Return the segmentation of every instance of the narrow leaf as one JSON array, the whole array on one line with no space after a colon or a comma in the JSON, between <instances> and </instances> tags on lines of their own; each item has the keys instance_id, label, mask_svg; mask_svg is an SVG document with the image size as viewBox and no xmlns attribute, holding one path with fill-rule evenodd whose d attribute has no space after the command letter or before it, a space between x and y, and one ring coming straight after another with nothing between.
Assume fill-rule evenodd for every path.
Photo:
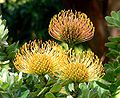
<instances>
[{"instance_id":1,"label":"narrow leaf","mask_svg":"<svg viewBox=\"0 0 120 98\"><path fill-rule=\"evenodd\" d=\"M119 76L120 72L120 65L119 67L115 69L115 74L118 74Z\"/></svg>"},{"instance_id":2,"label":"narrow leaf","mask_svg":"<svg viewBox=\"0 0 120 98\"><path fill-rule=\"evenodd\" d=\"M109 87L103 83L102 83L98 81L95 82L101 87L105 89L109 90Z\"/></svg>"},{"instance_id":3,"label":"narrow leaf","mask_svg":"<svg viewBox=\"0 0 120 98\"><path fill-rule=\"evenodd\" d=\"M117 12L113 11L112 10L111 15L112 17L118 20L119 18L119 14Z\"/></svg>"},{"instance_id":4,"label":"narrow leaf","mask_svg":"<svg viewBox=\"0 0 120 98\"><path fill-rule=\"evenodd\" d=\"M114 19L112 17L108 16L106 16L105 19L108 23L113 24L114 24Z\"/></svg>"},{"instance_id":5,"label":"narrow leaf","mask_svg":"<svg viewBox=\"0 0 120 98\"><path fill-rule=\"evenodd\" d=\"M45 95L45 98L56 98L53 93L49 92L48 91Z\"/></svg>"},{"instance_id":6,"label":"narrow leaf","mask_svg":"<svg viewBox=\"0 0 120 98\"><path fill-rule=\"evenodd\" d=\"M110 48L115 49L117 48L117 44L116 44L113 42L109 42L104 45Z\"/></svg>"},{"instance_id":7,"label":"narrow leaf","mask_svg":"<svg viewBox=\"0 0 120 98\"><path fill-rule=\"evenodd\" d=\"M120 42L120 36L116 37L108 37L108 40L112 42Z\"/></svg>"},{"instance_id":8,"label":"narrow leaf","mask_svg":"<svg viewBox=\"0 0 120 98\"><path fill-rule=\"evenodd\" d=\"M29 90L26 90L26 92L25 90L20 98L27 98L28 94L29 94Z\"/></svg>"},{"instance_id":9,"label":"narrow leaf","mask_svg":"<svg viewBox=\"0 0 120 98\"><path fill-rule=\"evenodd\" d=\"M57 84L54 84L52 88L51 87L50 92L54 93L58 92L62 89L62 85L58 84L60 83L55 83Z\"/></svg>"}]
</instances>

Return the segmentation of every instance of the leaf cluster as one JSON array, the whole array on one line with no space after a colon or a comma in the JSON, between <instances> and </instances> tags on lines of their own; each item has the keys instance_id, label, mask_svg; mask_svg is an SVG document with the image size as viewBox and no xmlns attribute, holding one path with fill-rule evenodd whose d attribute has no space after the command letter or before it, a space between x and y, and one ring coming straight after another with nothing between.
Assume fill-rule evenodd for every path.
<instances>
[{"instance_id":1,"label":"leaf cluster","mask_svg":"<svg viewBox=\"0 0 120 98\"><path fill-rule=\"evenodd\" d=\"M105 18L108 23L109 26L113 27L120 28L120 11L114 12L116 11L112 11L111 14L111 16L106 16Z\"/></svg>"},{"instance_id":2,"label":"leaf cluster","mask_svg":"<svg viewBox=\"0 0 120 98\"><path fill-rule=\"evenodd\" d=\"M111 37L111 35L108 39L109 43L108 41L105 45L108 49L108 51L106 55L107 56L109 60L107 61L109 62L104 65L105 69L105 76L102 78L106 81L102 82L97 82L98 85L107 90L109 90L110 94L110 96L114 96L118 94L120 92L118 92L120 88L120 37L119 35L115 37ZM112 11L111 14L111 16L106 16L105 18L108 23L109 26L115 27L119 29L120 27L120 12L118 11L119 12Z\"/></svg>"}]
</instances>

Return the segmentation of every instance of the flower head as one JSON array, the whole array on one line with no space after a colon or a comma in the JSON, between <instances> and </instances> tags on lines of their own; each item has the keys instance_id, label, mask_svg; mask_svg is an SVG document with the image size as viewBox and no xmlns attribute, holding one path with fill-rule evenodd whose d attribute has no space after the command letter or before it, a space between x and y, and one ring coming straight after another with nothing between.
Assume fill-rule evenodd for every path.
<instances>
[{"instance_id":1,"label":"flower head","mask_svg":"<svg viewBox=\"0 0 120 98\"><path fill-rule=\"evenodd\" d=\"M63 41L69 44L75 44L87 41L88 40L92 39L92 38L94 35L94 29L93 24L90 20L85 13L83 13L75 11L75 13L72 12L72 10L64 11L63 10L57 15L53 15L55 16L51 19L49 27L49 34L54 38L58 40Z\"/></svg>"},{"instance_id":2,"label":"flower head","mask_svg":"<svg viewBox=\"0 0 120 98\"><path fill-rule=\"evenodd\" d=\"M87 52L82 52L81 55L77 56L73 55L70 55L70 57L64 58L64 60L61 66L62 66L60 70L59 72L58 70L58 74L55 74L59 77L64 80L70 80L76 82L86 82L96 80L100 78L102 75L103 77L104 71L102 63L96 55L94 55L94 53L90 51L85 51Z\"/></svg>"},{"instance_id":3,"label":"flower head","mask_svg":"<svg viewBox=\"0 0 120 98\"><path fill-rule=\"evenodd\" d=\"M58 62L60 55L61 47L59 45L52 41L48 41L47 43L47 40L44 44L42 41L38 41L38 43L35 39L34 41L31 42L31 40L29 43L25 43L18 51L15 58L14 63L15 67L20 71L24 72L25 73L36 74L40 74L53 73L55 69L57 64L58 64Z\"/></svg>"}]
</instances>

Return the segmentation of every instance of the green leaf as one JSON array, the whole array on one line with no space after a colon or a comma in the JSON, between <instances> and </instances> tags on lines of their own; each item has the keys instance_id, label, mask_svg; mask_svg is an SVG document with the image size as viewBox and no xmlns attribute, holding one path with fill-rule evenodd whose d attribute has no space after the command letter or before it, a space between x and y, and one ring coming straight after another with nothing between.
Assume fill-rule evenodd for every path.
<instances>
[{"instance_id":1,"label":"green leaf","mask_svg":"<svg viewBox=\"0 0 120 98\"><path fill-rule=\"evenodd\" d=\"M109 92L115 93L117 89L117 86L115 84L111 84L109 90L111 91Z\"/></svg>"},{"instance_id":2,"label":"green leaf","mask_svg":"<svg viewBox=\"0 0 120 98\"><path fill-rule=\"evenodd\" d=\"M108 37L108 40L112 42L120 42L120 36L116 37Z\"/></svg>"},{"instance_id":3,"label":"green leaf","mask_svg":"<svg viewBox=\"0 0 120 98\"><path fill-rule=\"evenodd\" d=\"M9 83L3 83L2 88L4 90L5 90L9 87Z\"/></svg>"},{"instance_id":4,"label":"green leaf","mask_svg":"<svg viewBox=\"0 0 120 98\"><path fill-rule=\"evenodd\" d=\"M28 96L30 91L29 90L25 90L27 91L22 92L22 96L18 98L27 98L27 96Z\"/></svg>"},{"instance_id":5,"label":"green leaf","mask_svg":"<svg viewBox=\"0 0 120 98\"><path fill-rule=\"evenodd\" d=\"M114 68L117 68L119 66L119 62L116 60L113 62Z\"/></svg>"},{"instance_id":6,"label":"green leaf","mask_svg":"<svg viewBox=\"0 0 120 98\"><path fill-rule=\"evenodd\" d=\"M120 21L120 12L118 11L114 12L116 11L112 11L111 14L112 17L119 21Z\"/></svg>"},{"instance_id":7,"label":"green leaf","mask_svg":"<svg viewBox=\"0 0 120 98\"><path fill-rule=\"evenodd\" d=\"M115 28L120 28L120 22L114 19L113 18L113 23L110 24L110 22L108 26L117 27Z\"/></svg>"},{"instance_id":8,"label":"green leaf","mask_svg":"<svg viewBox=\"0 0 120 98\"><path fill-rule=\"evenodd\" d=\"M101 96L100 98L109 98L109 94L110 95L108 91L104 91Z\"/></svg>"},{"instance_id":9,"label":"green leaf","mask_svg":"<svg viewBox=\"0 0 120 98\"><path fill-rule=\"evenodd\" d=\"M43 87L43 85L39 84L35 84L34 87L38 89L42 89Z\"/></svg>"},{"instance_id":10,"label":"green leaf","mask_svg":"<svg viewBox=\"0 0 120 98\"><path fill-rule=\"evenodd\" d=\"M11 98L9 94L5 93L3 93L1 94L2 98Z\"/></svg>"},{"instance_id":11,"label":"green leaf","mask_svg":"<svg viewBox=\"0 0 120 98\"><path fill-rule=\"evenodd\" d=\"M105 19L108 23L113 24L114 24L114 19L112 17L108 16L106 16Z\"/></svg>"},{"instance_id":12,"label":"green leaf","mask_svg":"<svg viewBox=\"0 0 120 98\"><path fill-rule=\"evenodd\" d=\"M114 20L114 25L119 28L120 28L120 21L119 21L115 19Z\"/></svg>"},{"instance_id":13,"label":"green leaf","mask_svg":"<svg viewBox=\"0 0 120 98\"><path fill-rule=\"evenodd\" d=\"M5 27L6 23L4 19L3 21L1 16L0 19L0 45L2 45L6 44L6 39L7 41L8 35L7 36L8 33L8 29ZM4 44L4 42L5 42L5 43Z\"/></svg>"},{"instance_id":14,"label":"green leaf","mask_svg":"<svg viewBox=\"0 0 120 98\"><path fill-rule=\"evenodd\" d=\"M109 90L109 86L105 85L105 84L98 81L95 82L101 87L105 89Z\"/></svg>"},{"instance_id":15,"label":"green leaf","mask_svg":"<svg viewBox=\"0 0 120 98\"><path fill-rule=\"evenodd\" d=\"M66 86L65 84L65 91L68 93L70 93L69 89L68 85L69 87L68 83Z\"/></svg>"},{"instance_id":16,"label":"green leaf","mask_svg":"<svg viewBox=\"0 0 120 98\"><path fill-rule=\"evenodd\" d=\"M120 91L118 89L117 94L112 98L120 98Z\"/></svg>"},{"instance_id":17,"label":"green leaf","mask_svg":"<svg viewBox=\"0 0 120 98\"><path fill-rule=\"evenodd\" d=\"M113 27L113 26L119 28L120 28L120 13L118 12L112 11L111 14L111 16L107 16L105 17L106 21L110 24L109 25Z\"/></svg>"},{"instance_id":18,"label":"green leaf","mask_svg":"<svg viewBox=\"0 0 120 98\"><path fill-rule=\"evenodd\" d=\"M14 43L8 46L6 50L8 53L9 53L16 50L18 47L19 42L15 43Z\"/></svg>"},{"instance_id":19,"label":"green leaf","mask_svg":"<svg viewBox=\"0 0 120 98\"><path fill-rule=\"evenodd\" d=\"M117 12L113 11L112 10L111 15L112 17L118 20L119 20L119 14Z\"/></svg>"},{"instance_id":20,"label":"green leaf","mask_svg":"<svg viewBox=\"0 0 120 98\"><path fill-rule=\"evenodd\" d=\"M106 70L106 73L104 77L102 78L105 80L109 82L115 82L115 76L114 69L109 68L109 69Z\"/></svg>"},{"instance_id":21,"label":"green leaf","mask_svg":"<svg viewBox=\"0 0 120 98\"><path fill-rule=\"evenodd\" d=\"M92 89L89 91L89 98L98 98L98 92L97 91L98 87L96 87Z\"/></svg>"},{"instance_id":22,"label":"green leaf","mask_svg":"<svg viewBox=\"0 0 120 98\"><path fill-rule=\"evenodd\" d=\"M107 42L109 43L105 43L105 46L110 48L115 49L117 48L117 44L113 42Z\"/></svg>"},{"instance_id":23,"label":"green leaf","mask_svg":"<svg viewBox=\"0 0 120 98\"><path fill-rule=\"evenodd\" d=\"M87 89L87 85L84 83L80 83L80 84L79 88L82 89Z\"/></svg>"},{"instance_id":24,"label":"green leaf","mask_svg":"<svg viewBox=\"0 0 120 98\"><path fill-rule=\"evenodd\" d=\"M55 82L55 81L51 79L47 82L46 86L48 86L54 84Z\"/></svg>"},{"instance_id":25,"label":"green leaf","mask_svg":"<svg viewBox=\"0 0 120 98\"><path fill-rule=\"evenodd\" d=\"M8 58L13 59L14 58L16 53L18 49L18 42L16 43L14 43L7 47L6 52L7 50Z\"/></svg>"},{"instance_id":26,"label":"green leaf","mask_svg":"<svg viewBox=\"0 0 120 98\"><path fill-rule=\"evenodd\" d=\"M88 98L88 96L89 88L85 89L82 89L82 94L78 96L83 96L79 98Z\"/></svg>"},{"instance_id":27,"label":"green leaf","mask_svg":"<svg viewBox=\"0 0 120 98\"><path fill-rule=\"evenodd\" d=\"M110 69L111 65L106 63L104 64L104 68L108 69L109 67Z\"/></svg>"},{"instance_id":28,"label":"green leaf","mask_svg":"<svg viewBox=\"0 0 120 98\"><path fill-rule=\"evenodd\" d=\"M4 60L7 56L5 53L1 52L0 53L0 61Z\"/></svg>"},{"instance_id":29,"label":"green leaf","mask_svg":"<svg viewBox=\"0 0 120 98\"><path fill-rule=\"evenodd\" d=\"M98 93L96 92L92 93L92 95L90 92L89 97L90 98L98 98Z\"/></svg>"},{"instance_id":30,"label":"green leaf","mask_svg":"<svg viewBox=\"0 0 120 98\"><path fill-rule=\"evenodd\" d=\"M120 85L120 79L117 79L116 83L115 84L118 88Z\"/></svg>"},{"instance_id":31,"label":"green leaf","mask_svg":"<svg viewBox=\"0 0 120 98\"><path fill-rule=\"evenodd\" d=\"M6 54L2 52L0 52L0 56L6 56Z\"/></svg>"},{"instance_id":32,"label":"green leaf","mask_svg":"<svg viewBox=\"0 0 120 98\"><path fill-rule=\"evenodd\" d=\"M111 48L109 53L107 53L108 58L109 57L113 56L114 57L119 56L119 51L112 49Z\"/></svg>"},{"instance_id":33,"label":"green leaf","mask_svg":"<svg viewBox=\"0 0 120 98\"><path fill-rule=\"evenodd\" d=\"M45 95L45 98L56 98L53 93L49 92L48 91Z\"/></svg>"},{"instance_id":34,"label":"green leaf","mask_svg":"<svg viewBox=\"0 0 120 98\"><path fill-rule=\"evenodd\" d=\"M50 88L50 92L54 93L58 92L62 89L62 85L58 83L55 83L51 89Z\"/></svg>"},{"instance_id":35,"label":"green leaf","mask_svg":"<svg viewBox=\"0 0 120 98\"><path fill-rule=\"evenodd\" d=\"M118 43L117 47L117 51L118 49L120 53L120 43Z\"/></svg>"},{"instance_id":36,"label":"green leaf","mask_svg":"<svg viewBox=\"0 0 120 98\"><path fill-rule=\"evenodd\" d=\"M118 56L117 59L120 65L120 56Z\"/></svg>"},{"instance_id":37,"label":"green leaf","mask_svg":"<svg viewBox=\"0 0 120 98\"><path fill-rule=\"evenodd\" d=\"M120 65L119 67L115 69L115 74L119 75L120 73Z\"/></svg>"},{"instance_id":38,"label":"green leaf","mask_svg":"<svg viewBox=\"0 0 120 98\"><path fill-rule=\"evenodd\" d=\"M82 93L81 94L80 96L79 94L80 98L88 98L88 93L90 88L91 89L90 85L86 85L86 83L81 83L79 84L79 88L80 88ZM89 86L89 87L88 88L88 86Z\"/></svg>"}]
</instances>

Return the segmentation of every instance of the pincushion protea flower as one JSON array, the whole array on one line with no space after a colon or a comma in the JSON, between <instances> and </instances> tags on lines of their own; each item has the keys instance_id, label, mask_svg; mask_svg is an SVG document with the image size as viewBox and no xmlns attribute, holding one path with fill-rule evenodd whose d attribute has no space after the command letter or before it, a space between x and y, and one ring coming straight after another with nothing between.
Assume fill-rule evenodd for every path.
<instances>
[{"instance_id":1,"label":"pincushion protea flower","mask_svg":"<svg viewBox=\"0 0 120 98\"><path fill-rule=\"evenodd\" d=\"M82 52L81 55L77 56L71 55L70 53L70 57L68 57L64 58L64 62L63 60L61 67L60 65L60 71L59 69L58 74L56 74L57 76L64 80L68 80L76 82L86 82L96 80L100 78L100 77L104 75L104 71L102 63L96 55L94 55L94 53L90 51L85 51L87 52Z\"/></svg>"},{"instance_id":2,"label":"pincushion protea flower","mask_svg":"<svg viewBox=\"0 0 120 98\"><path fill-rule=\"evenodd\" d=\"M61 47L56 43L52 41L47 41L49 42L42 43L42 41L38 41L38 43L35 39L34 41L31 42L31 40L29 43L25 43L18 51L14 60L14 64L16 68L20 71L25 72L23 73L36 74L44 74L48 73L52 74L56 69L55 69L57 64L58 64L58 60L60 61L59 59L60 55Z\"/></svg>"},{"instance_id":3,"label":"pincushion protea flower","mask_svg":"<svg viewBox=\"0 0 120 98\"><path fill-rule=\"evenodd\" d=\"M54 38L58 40L63 41L71 45L74 44L75 44L87 41L88 40L92 39L92 38L94 35L94 29L93 24L90 20L85 13L83 13L75 11L75 12L74 14L72 10L64 11L63 9L58 15L54 15L54 16L51 20L49 26L49 34Z\"/></svg>"}]
</instances>

